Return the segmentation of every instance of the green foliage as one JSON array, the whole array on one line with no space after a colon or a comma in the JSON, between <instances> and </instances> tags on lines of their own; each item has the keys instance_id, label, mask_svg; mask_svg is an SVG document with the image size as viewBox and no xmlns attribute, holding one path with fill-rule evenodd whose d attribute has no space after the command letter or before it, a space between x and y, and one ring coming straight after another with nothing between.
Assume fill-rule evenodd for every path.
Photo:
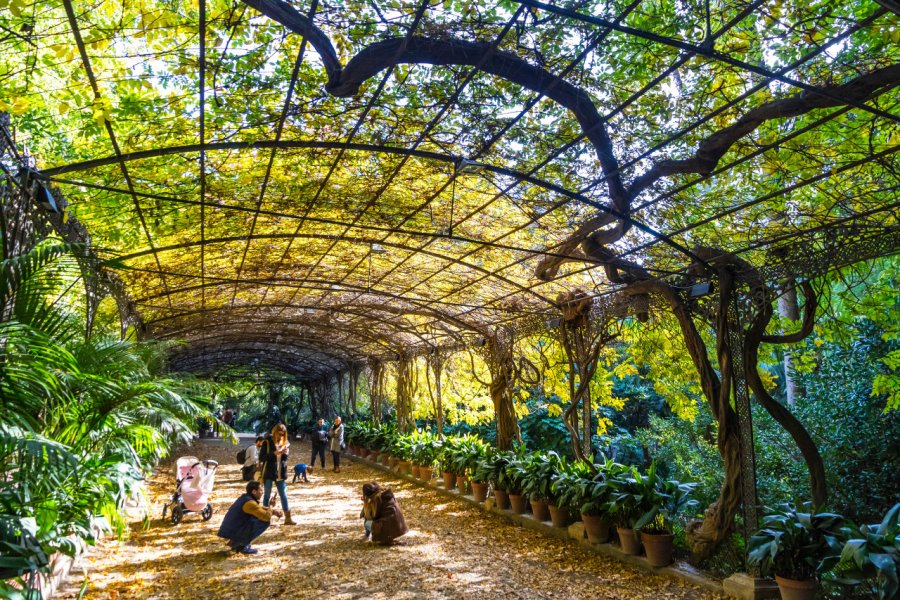
<instances>
[{"instance_id":1,"label":"green foliage","mask_svg":"<svg viewBox=\"0 0 900 600\"><path fill-rule=\"evenodd\" d=\"M87 341L73 325L78 321L60 302L48 303L43 299L49 295L61 296L56 287L65 284L66 269L48 267L69 249L40 247L25 256L2 262L4 294L23 310L12 311L13 319L0 323L0 361L3 365L0 387L3 402L0 418L0 463L4 467L0 485L0 530L5 577L30 577L34 572L48 568L47 559L54 551L72 555L76 550L76 539L91 543L97 529L124 533L125 522L119 510L127 498L140 493L143 476L174 443L190 440L196 418L204 414L192 398L205 388L196 381L165 378L158 371L162 346L109 339L98 334Z\"/></svg>"},{"instance_id":2,"label":"green foliage","mask_svg":"<svg viewBox=\"0 0 900 600\"><path fill-rule=\"evenodd\" d=\"M523 494L534 500L542 500L554 502L558 499L552 487L554 482L562 471L566 469L566 461L555 452L536 452L526 455L513 463L510 467L517 476Z\"/></svg>"},{"instance_id":3,"label":"green foliage","mask_svg":"<svg viewBox=\"0 0 900 600\"><path fill-rule=\"evenodd\" d=\"M772 511L763 518L764 527L752 537L749 544L748 564L759 565L763 575L772 574L795 580L807 580L816 578L817 574L826 572L838 563L841 552L841 539L844 520L840 515L829 513L806 513L798 511L790 505L785 505L779 510Z\"/></svg>"},{"instance_id":4,"label":"green foliage","mask_svg":"<svg viewBox=\"0 0 900 600\"><path fill-rule=\"evenodd\" d=\"M900 502L889 510L879 525L864 525L858 528L859 537L852 537L846 541L840 555L840 561L834 570L834 576L829 580L842 587L844 592L850 589L869 594L882 600L896 598L899 590L898 579L900 575Z\"/></svg>"},{"instance_id":5,"label":"green foliage","mask_svg":"<svg viewBox=\"0 0 900 600\"><path fill-rule=\"evenodd\" d=\"M605 517L609 514L611 489L608 483L610 476L614 475L617 469L624 469L625 467L608 460L605 464L595 465L596 473L588 464L581 462L571 463L556 479L552 485L559 506L563 506L584 514Z\"/></svg>"}]
</instances>

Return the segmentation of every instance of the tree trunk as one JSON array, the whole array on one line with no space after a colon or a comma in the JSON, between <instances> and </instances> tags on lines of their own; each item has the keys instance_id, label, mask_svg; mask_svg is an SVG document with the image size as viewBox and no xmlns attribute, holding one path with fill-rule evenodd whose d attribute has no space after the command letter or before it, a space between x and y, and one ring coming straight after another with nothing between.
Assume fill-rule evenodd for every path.
<instances>
[{"instance_id":1,"label":"tree trunk","mask_svg":"<svg viewBox=\"0 0 900 600\"><path fill-rule=\"evenodd\" d=\"M789 407L794 406L797 400L806 393L795 377L793 355L791 349L784 349L783 364L784 369L786 401ZM800 321L800 314L796 288L791 281L788 288L778 299L778 308L780 316L789 320L794 323Z\"/></svg>"},{"instance_id":2,"label":"tree trunk","mask_svg":"<svg viewBox=\"0 0 900 600\"><path fill-rule=\"evenodd\" d=\"M497 428L497 447L502 450L511 450L515 441L521 442L521 437L513 401L512 390L514 383L513 340L511 332L500 330L486 337L488 348L488 361L491 377L489 389L494 409Z\"/></svg>"}]
</instances>

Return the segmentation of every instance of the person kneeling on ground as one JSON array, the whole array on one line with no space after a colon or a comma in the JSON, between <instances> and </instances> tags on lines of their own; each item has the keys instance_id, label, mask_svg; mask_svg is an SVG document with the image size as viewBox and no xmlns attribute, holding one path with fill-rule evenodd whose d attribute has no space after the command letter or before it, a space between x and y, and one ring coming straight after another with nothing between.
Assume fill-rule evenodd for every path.
<instances>
[{"instance_id":1,"label":"person kneeling on ground","mask_svg":"<svg viewBox=\"0 0 900 600\"><path fill-rule=\"evenodd\" d=\"M408 529L398 503L392 491L388 489L383 489L375 482L363 484L362 489L364 505L360 516L364 519L365 538L381 544L390 544L395 539L407 533Z\"/></svg>"},{"instance_id":2,"label":"person kneeling on ground","mask_svg":"<svg viewBox=\"0 0 900 600\"><path fill-rule=\"evenodd\" d=\"M296 482L298 478L302 478L303 482L309 483L307 475L312 473L314 469L314 465L308 465L302 463L294 465L294 474L293 478L292 483Z\"/></svg>"},{"instance_id":3,"label":"person kneeling on ground","mask_svg":"<svg viewBox=\"0 0 900 600\"><path fill-rule=\"evenodd\" d=\"M269 526L272 516L281 517L283 513L279 510L262 507L259 502L263 494L262 484L258 481L252 481L246 484L246 493L238 498L228 510L222 522L217 535L227 540L232 550L246 554L257 554L257 550L251 547L251 542L261 535Z\"/></svg>"}]
</instances>

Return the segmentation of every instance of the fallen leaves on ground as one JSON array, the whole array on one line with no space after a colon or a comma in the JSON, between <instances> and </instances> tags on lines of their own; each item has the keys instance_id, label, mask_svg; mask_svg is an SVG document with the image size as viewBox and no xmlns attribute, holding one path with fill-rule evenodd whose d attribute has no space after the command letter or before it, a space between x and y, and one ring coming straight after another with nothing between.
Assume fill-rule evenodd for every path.
<instances>
[{"instance_id":1,"label":"fallen leaves on ground","mask_svg":"<svg viewBox=\"0 0 900 600\"><path fill-rule=\"evenodd\" d=\"M74 570L59 597L74 598L84 582L88 598L234 599L247 600L305 597L397 599L520 598L622 599L653 598L711 599L717 596L672 578L655 576L585 550L571 542L549 538L436 492L347 459L338 474L327 468L310 475L310 483L288 484L288 496L296 526L284 526L278 521L254 543L260 554L249 556L229 553L216 533L225 511L245 489L234 457L238 448L218 440L201 440L180 453L220 461L212 501L216 512L208 523L196 515L187 515L179 526L161 518L163 504L170 499L174 487L173 462L161 464L147 482L150 511L149 529L142 529L140 517L135 514L130 539L121 542L111 538L101 542L83 559L87 582ZM411 531L395 545L387 548L362 542L360 485L373 480L394 489ZM293 443L291 463L306 461L311 452L307 445Z\"/></svg>"}]
</instances>

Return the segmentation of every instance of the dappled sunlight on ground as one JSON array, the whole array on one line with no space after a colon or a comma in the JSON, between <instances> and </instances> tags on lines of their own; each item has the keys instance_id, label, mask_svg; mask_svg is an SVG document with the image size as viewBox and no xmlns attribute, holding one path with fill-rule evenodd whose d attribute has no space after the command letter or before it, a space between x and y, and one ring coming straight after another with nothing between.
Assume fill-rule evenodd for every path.
<instances>
[{"instance_id":1,"label":"dappled sunlight on ground","mask_svg":"<svg viewBox=\"0 0 900 600\"><path fill-rule=\"evenodd\" d=\"M255 557L229 553L224 541L214 535L228 507L243 491L239 465L233 460L238 448L216 440L203 440L185 453L221 462L212 499L216 511L208 523L192 513L177 527L161 519L162 506L171 496L174 486L171 463L162 464L148 481L149 528L139 528L140 514L134 513L136 524L128 541L105 540L87 556L86 597L236 599L327 597L331 599L478 598L714 598L708 593L669 578L657 577L585 551L574 544L511 525L499 517L447 498L435 491L346 460L340 473L333 473L330 465L311 474L309 483L288 484L288 496L296 526L283 526L279 520L253 545L260 551ZM411 531L390 548L363 542L360 491L362 484L373 479L394 489ZM74 599L83 581L76 569L60 596ZM290 464L309 460L309 446L294 442Z\"/></svg>"}]
</instances>

